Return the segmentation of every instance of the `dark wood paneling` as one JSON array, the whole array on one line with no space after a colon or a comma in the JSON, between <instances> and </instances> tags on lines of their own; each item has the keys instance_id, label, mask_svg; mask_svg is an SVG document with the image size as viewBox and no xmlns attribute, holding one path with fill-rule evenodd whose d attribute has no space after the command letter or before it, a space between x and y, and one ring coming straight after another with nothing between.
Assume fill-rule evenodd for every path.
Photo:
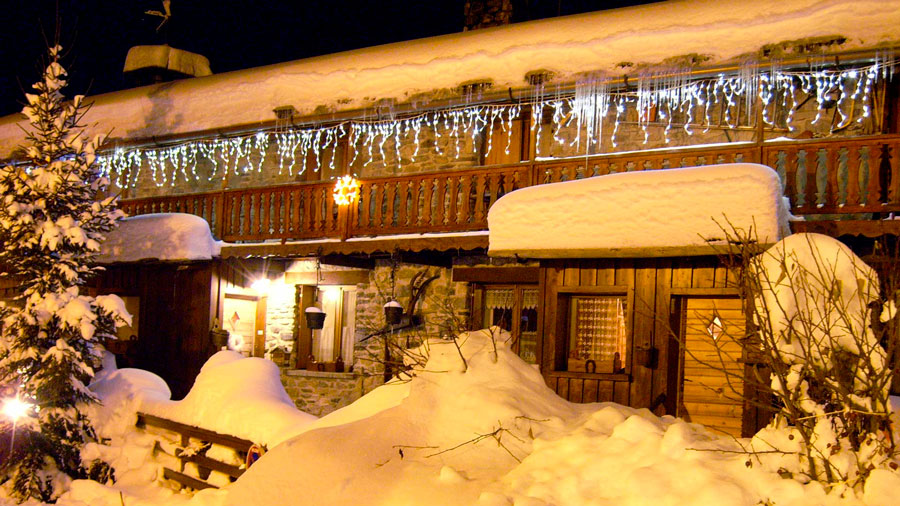
<instances>
[{"instance_id":1,"label":"dark wood paneling","mask_svg":"<svg viewBox=\"0 0 900 506\"><path fill-rule=\"evenodd\" d=\"M713 296L736 295L735 289L730 287L729 273L716 257L691 257L687 258L631 259L592 259L546 260L541 263L542 322L543 336L540 362L548 385L563 397L576 402L612 401L636 407L654 407L657 414L675 414L679 392L680 345L676 337L678 332L677 301L684 296ZM628 293L629 311L628 317L629 353L625 374L599 375L566 370L565 342L569 295L620 293ZM650 350L644 353L634 353L639 350Z\"/></svg>"},{"instance_id":2,"label":"dark wood paneling","mask_svg":"<svg viewBox=\"0 0 900 506\"><path fill-rule=\"evenodd\" d=\"M519 284L524 283L538 283L540 270L538 267L454 267L452 273L452 280L455 282L463 282Z\"/></svg>"}]
</instances>

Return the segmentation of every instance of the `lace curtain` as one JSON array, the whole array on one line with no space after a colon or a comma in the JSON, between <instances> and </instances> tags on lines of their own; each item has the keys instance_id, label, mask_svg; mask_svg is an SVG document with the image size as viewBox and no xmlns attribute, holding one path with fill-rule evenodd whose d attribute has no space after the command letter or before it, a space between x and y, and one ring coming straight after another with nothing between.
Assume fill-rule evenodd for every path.
<instances>
[{"instance_id":1,"label":"lace curtain","mask_svg":"<svg viewBox=\"0 0 900 506\"><path fill-rule=\"evenodd\" d=\"M594 360L598 362L613 362L615 352L619 352L621 364L625 361L626 334L625 315L625 308L621 297L586 297L574 299L574 335L575 339L574 358L585 360Z\"/></svg>"}]
</instances>

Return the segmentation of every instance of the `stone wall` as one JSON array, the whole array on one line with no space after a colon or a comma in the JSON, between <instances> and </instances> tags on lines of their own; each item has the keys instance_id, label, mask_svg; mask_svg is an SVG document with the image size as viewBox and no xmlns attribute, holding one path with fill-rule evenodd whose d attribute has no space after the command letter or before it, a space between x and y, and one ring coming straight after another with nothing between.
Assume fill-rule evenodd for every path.
<instances>
[{"instance_id":1,"label":"stone wall","mask_svg":"<svg viewBox=\"0 0 900 506\"><path fill-rule=\"evenodd\" d=\"M363 393L362 378L359 374L351 373L338 373L311 371L291 369L281 369L281 379L286 391L299 410L318 416L322 416L347 405L358 399Z\"/></svg>"},{"instance_id":2,"label":"stone wall","mask_svg":"<svg viewBox=\"0 0 900 506\"><path fill-rule=\"evenodd\" d=\"M426 272L426 277L437 276L428 286L415 311L420 324L412 328L402 328L393 332L365 338L385 328L383 305L391 298L391 260L378 260L367 281L356 285L356 320L354 360L347 368L353 372L337 373L287 369L282 371L282 379L289 394L301 410L315 414L326 413L348 404L363 394L383 383L385 347L385 339L390 340L391 360L402 360L405 350L416 348L427 338L452 338L464 329L468 315L467 303L468 283L453 283L451 269L398 262L395 276L394 297L404 308L408 307L411 291L410 281L419 273ZM294 299L286 296L294 290L293 285L283 285L270 293L267 309L267 351L278 345L291 350L293 344L294 312ZM297 261L287 271L307 271L314 268L314 261ZM321 265L322 271L347 269L339 266Z\"/></svg>"}]
</instances>

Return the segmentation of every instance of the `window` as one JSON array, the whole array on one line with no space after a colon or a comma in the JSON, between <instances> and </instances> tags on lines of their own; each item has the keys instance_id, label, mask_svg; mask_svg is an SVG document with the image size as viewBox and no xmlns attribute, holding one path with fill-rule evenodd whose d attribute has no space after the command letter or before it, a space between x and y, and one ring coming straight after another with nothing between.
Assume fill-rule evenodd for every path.
<instances>
[{"instance_id":1,"label":"window","mask_svg":"<svg viewBox=\"0 0 900 506\"><path fill-rule=\"evenodd\" d=\"M627 325L626 320L627 300L625 295L571 296L568 306L567 345L567 370L577 372L620 373L625 371L627 343Z\"/></svg>"},{"instance_id":2,"label":"window","mask_svg":"<svg viewBox=\"0 0 900 506\"><path fill-rule=\"evenodd\" d=\"M323 310L327 314L323 328L312 332L312 354L316 362L334 363L339 356L347 368L353 363L353 351L355 343L355 323L356 291L354 286L325 286L319 288L319 301Z\"/></svg>"},{"instance_id":3,"label":"window","mask_svg":"<svg viewBox=\"0 0 900 506\"><path fill-rule=\"evenodd\" d=\"M536 287L525 285L497 286L486 285L482 290L482 315L481 328L497 326L511 333L513 340L512 347L522 359L529 363L537 363L538 325L538 310L539 292Z\"/></svg>"}]
</instances>

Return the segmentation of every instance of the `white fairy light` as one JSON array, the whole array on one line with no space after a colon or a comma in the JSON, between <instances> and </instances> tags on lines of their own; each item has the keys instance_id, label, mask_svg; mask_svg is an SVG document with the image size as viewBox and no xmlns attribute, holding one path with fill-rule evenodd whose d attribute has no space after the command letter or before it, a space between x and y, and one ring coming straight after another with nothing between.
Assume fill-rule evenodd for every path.
<instances>
[{"instance_id":1,"label":"white fairy light","mask_svg":"<svg viewBox=\"0 0 900 506\"><path fill-rule=\"evenodd\" d=\"M545 109L552 124L552 141L589 154L604 142L604 125L612 120L609 142L616 149L621 122L629 118L632 107L647 144L652 128L662 127L666 143L673 127L679 127L689 136L698 128L730 128L752 125L757 98L764 125L792 130L795 114L807 97L815 100L816 116L813 122L821 121L825 106L837 108L838 128L871 118L875 84L893 75L894 55L879 56L873 64L842 70L782 71L774 68L759 72L749 66L736 75L690 80L687 72L642 76L637 90L614 90L600 78L576 83L574 95L545 97L542 83L531 87L531 127L540 157ZM461 157L484 147L484 157L495 149L494 129L506 133L505 154L511 150L513 123L521 114L523 104L477 105L430 111L404 118L346 121L332 126L275 131L261 131L235 137L193 140L166 147L118 148L97 156L99 171L121 188L135 189L139 183L150 182L158 187L225 178L227 174L242 175L265 170L269 148L274 142L279 175L295 176L304 173L314 163L316 171L324 164L335 171L340 141L346 138L349 166L367 165L375 161L400 169L403 163L416 163L426 148L441 156ZM402 159L402 152L412 153L408 160ZM388 149L396 160L388 160ZM713 118L722 113L721 121Z\"/></svg>"}]
</instances>

